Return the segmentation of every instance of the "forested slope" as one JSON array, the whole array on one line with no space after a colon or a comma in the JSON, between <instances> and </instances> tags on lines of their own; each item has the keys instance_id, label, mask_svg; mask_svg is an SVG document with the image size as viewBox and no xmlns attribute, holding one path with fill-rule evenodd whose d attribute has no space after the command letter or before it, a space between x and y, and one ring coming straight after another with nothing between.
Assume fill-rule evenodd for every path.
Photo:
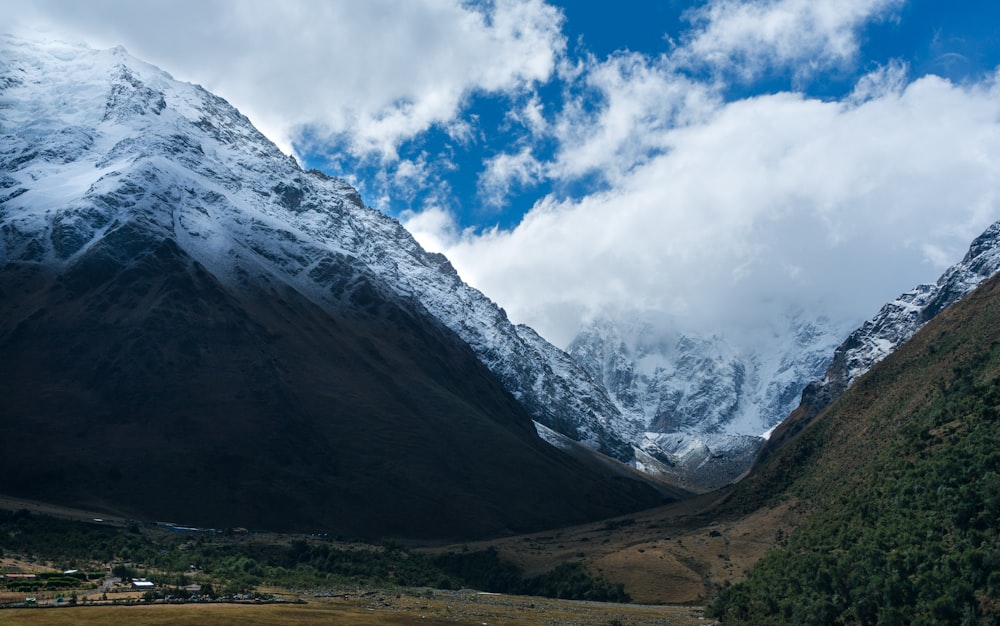
<instances>
[{"instance_id":1,"label":"forested slope","mask_svg":"<svg viewBox=\"0 0 1000 626\"><path fill-rule=\"evenodd\" d=\"M856 383L852 389L758 468L736 491L730 505L744 507L794 496L812 511L808 520L755 566L747 580L723 591L712 610L726 624L1000 624L1000 419L1000 281L994 278L937 318L897 352Z\"/></svg>"}]
</instances>

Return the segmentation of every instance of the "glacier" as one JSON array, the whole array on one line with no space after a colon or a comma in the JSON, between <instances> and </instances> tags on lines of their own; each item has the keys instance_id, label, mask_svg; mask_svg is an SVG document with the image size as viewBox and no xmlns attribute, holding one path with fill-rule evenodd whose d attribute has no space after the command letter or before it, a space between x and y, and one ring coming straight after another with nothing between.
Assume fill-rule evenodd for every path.
<instances>
[{"instance_id":1,"label":"glacier","mask_svg":"<svg viewBox=\"0 0 1000 626\"><path fill-rule=\"evenodd\" d=\"M696 491L709 491L738 479L751 465L768 432L794 409L807 382L823 374L842 335L826 318L811 320L801 312L773 321L763 341L736 341L720 333L705 336L683 332L657 316L626 311L598 318L589 324L572 342L567 351L595 378L603 383L623 415L642 425L642 431L633 435L638 468Z\"/></svg>"}]
</instances>

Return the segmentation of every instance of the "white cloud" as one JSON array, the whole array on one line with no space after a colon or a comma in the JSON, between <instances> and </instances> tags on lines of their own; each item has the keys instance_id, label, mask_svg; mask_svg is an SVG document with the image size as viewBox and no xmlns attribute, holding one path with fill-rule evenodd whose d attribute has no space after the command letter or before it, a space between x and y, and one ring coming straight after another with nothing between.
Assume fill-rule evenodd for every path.
<instances>
[{"instance_id":1,"label":"white cloud","mask_svg":"<svg viewBox=\"0 0 1000 626\"><path fill-rule=\"evenodd\" d=\"M447 253L463 277L503 305L515 321L530 323L556 343L566 343L586 316L624 303L694 326L740 330L787 307L800 306L856 322L902 290L929 278L960 257L971 238L1000 215L1000 93L995 80L961 87L931 76L911 80L905 63L891 62L862 79L843 101L822 101L787 92L726 103L727 80L749 80L777 70L803 79L856 64L864 25L891 17L904 0L711 0L689 16L693 27L668 54L658 57L623 52L604 59L567 56L562 13L542 0L374 0L350 2L180 0L140 2L101 0L0 0L6 31L31 27L101 46L124 45L134 54L227 97L287 151L300 126L309 125L322 143L336 136L351 153L342 158L393 161L378 178L354 181L370 204L389 207L388 190L420 206L400 217L426 247ZM508 96L506 140L479 176L481 197L499 206L512 189L542 182L558 189L591 177L601 179L603 191L570 200L554 194L541 199L514 230L462 231L448 208L454 205L443 169L457 165L450 154L396 156L399 143L436 127L461 144L489 140L465 107L478 92ZM562 104L540 97L563 86Z\"/></svg>"},{"instance_id":2,"label":"white cloud","mask_svg":"<svg viewBox=\"0 0 1000 626\"><path fill-rule=\"evenodd\" d=\"M530 147L526 147L516 154L502 153L488 160L485 164L485 169L480 175L478 183L480 196L487 205L497 207L503 206L506 202L506 198L514 188L528 186L538 181L543 176L543 166L533 155Z\"/></svg>"},{"instance_id":3,"label":"white cloud","mask_svg":"<svg viewBox=\"0 0 1000 626\"><path fill-rule=\"evenodd\" d=\"M688 14L695 27L671 53L655 58L632 52L621 52L602 60L588 57L574 61L564 58L560 64L560 77L567 85L567 103L550 124L541 114L541 107L528 108L526 116L534 138L545 133L559 145L555 157L544 165L524 159L528 150L500 155L487 163L479 185L488 204L501 207L513 184L535 180L540 173L558 183L593 175L614 187L635 168L671 148L667 140L672 129L703 122L721 103L725 81L695 79L687 70L704 65L749 79L769 69L794 65L797 75L852 61L858 50L857 30L869 20L886 17L904 0L714 0ZM905 65L893 62L858 85L855 98L869 97L887 89L901 89L905 82Z\"/></svg>"},{"instance_id":4,"label":"white cloud","mask_svg":"<svg viewBox=\"0 0 1000 626\"><path fill-rule=\"evenodd\" d=\"M849 97L849 101L858 104L870 99L882 97L892 93L899 93L906 87L908 78L909 68L906 64L898 60L892 60L887 65L880 67L864 76L857 82L853 91Z\"/></svg>"},{"instance_id":5,"label":"white cloud","mask_svg":"<svg viewBox=\"0 0 1000 626\"><path fill-rule=\"evenodd\" d=\"M695 66L707 65L719 70L734 72L748 81L769 69L791 67L797 75L805 76L853 61L859 50L858 31L866 22L889 15L904 4L905 0L710 0L705 6L689 13L695 28L675 55L676 61Z\"/></svg>"},{"instance_id":6,"label":"white cloud","mask_svg":"<svg viewBox=\"0 0 1000 626\"><path fill-rule=\"evenodd\" d=\"M713 1L694 17L697 29L669 54L656 59L631 53L561 63L560 75L570 85L568 102L547 127L559 148L543 170L554 184L590 176L602 178L607 190L576 199L543 198L513 231L463 232L451 228L434 239L469 281L502 303L514 319L533 325L553 341L565 345L588 316L626 306L664 316L684 330L743 332L793 308L831 317L846 331L903 289L934 277L947 265L959 259L972 237L1000 216L1000 99L996 81L962 88L931 75L909 83L907 64L895 60L858 80L854 92L838 103L787 93L723 102L724 79L698 80L686 71L699 63L746 80L773 69L791 68L800 75L854 62L860 28L870 20L884 18L902 3L896 0L735 2Z\"/></svg>"},{"instance_id":7,"label":"white cloud","mask_svg":"<svg viewBox=\"0 0 1000 626\"><path fill-rule=\"evenodd\" d=\"M576 200L542 199L515 230L483 233L437 232L437 242L466 279L502 303L514 320L531 324L554 341L565 344L586 315L627 302L637 308L658 311L689 329L739 328L760 323L794 305L825 313L849 328L905 288L936 277L945 264L957 261L972 238L1000 214L1000 91L995 82L964 88L929 75L898 91L888 90L859 102L827 102L785 93L722 104L708 120L686 126L660 129L657 140L669 149L623 175L613 189Z\"/></svg>"},{"instance_id":8,"label":"white cloud","mask_svg":"<svg viewBox=\"0 0 1000 626\"><path fill-rule=\"evenodd\" d=\"M565 45L561 12L540 0L495 0L479 3L456 0L367 0L363 2L328 2L247 0L243 2L179 0L156 2L41 0L32 3L0 0L0 9L10 31L34 28L101 46L122 45L138 56L168 69L181 79L198 82L234 103L286 151L300 126L310 124L321 138L338 135L356 156L374 153L393 160L399 143L439 124L453 132L468 132L453 124L466 97L475 92L519 92L549 78Z\"/></svg>"},{"instance_id":9,"label":"white cloud","mask_svg":"<svg viewBox=\"0 0 1000 626\"><path fill-rule=\"evenodd\" d=\"M582 94L570 102L559 114L552 132L561 147L551 166L551 175L556 178L571 178L595 173L612 182L654 154L668 148L663 139L666 131L704 118L717 104L713 90L668 69L662 60L650 59L638 53L621 53L599 62L592 61L580 78Z\"/></svg>"},{"instance_id":10,"label":"white cloud","mask_svg":"<svg viewBox=\"0 0 1000 626\"><path fill-rule=\"evenodd\" d=\"M435 206L429 206L420 211L406 211L400 216L407 229L420 243L427 250L431 252L444 252L451 247L462 237L452 214L443 208ZM468 236L473 236L470 232Z\"/></svg>"},{"instance_id":11,"label":"white cloud","mask_svg":"<svg viewBox=\"0 0 1000 626\"><path fill-rule=\"evenodd\" d=\"M544 134L547 130L548 123L544 114L544 104L539 96L536 92L526 102L520 111L515 110L508 113L508 119L524 126L530 130L533 136L538 136Z\"/></svg>"},{"instance_id":12,"label":"white cloud","mask_svg":"<svg viewBox=\"0 0 1000 626\"><path fill-rule=\"evenodd\" d=\"M393 206L404 206L421 208L453 206L453 193L448 179L440 173L455 168L455 164L449 161L446 157L439 155L433 157L424 151L412 158L406 158L395 161L391 167L384 167L362 180L350 181L358 190L369 205L388 213Z\"/></svg>"}]
</instances>

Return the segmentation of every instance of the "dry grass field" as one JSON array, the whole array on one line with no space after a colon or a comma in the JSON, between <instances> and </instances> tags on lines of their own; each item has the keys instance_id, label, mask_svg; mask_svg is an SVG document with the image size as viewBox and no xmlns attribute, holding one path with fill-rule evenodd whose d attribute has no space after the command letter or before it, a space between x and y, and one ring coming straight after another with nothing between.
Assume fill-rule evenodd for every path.
<instances>
[{"instance_id":1,"label":"dry grass field","mask_svg":"<svg viewBox=\"0 0 1000 626\"><path fill-rule=\"evenodd\" d=\"M617 624L706 624L701 606L712 599L722 587L739 580L766 551L787 536L804 514L793 498L772 508L764 507L748 515L712 516L726 493L718 493L616 519L543 532L472 543L411 549L433 553L473 551L495 547L501 559L517 564L528 577L543 574L566 562L581 562L590 573L623 585L635 604L619 605L436 590L414 594L376 591L329 598L302 597L308 604L214 604L111 606L92 606L51 609L13 609L0 612L0 624L284 624L435 624ZM47 506L39 513L89 521L95 514ZM7 571L35 571L42 563L7 563ZM44 507L35 502L8 501L8 508ZM267 539L276 543L288 542L290 536L276 535ZM278 597L291 598L275 589L268 589ZM107 519L105 523L117 527L122 521ZM100 603L100 598L90 594L87 601ZM126 594L115 593L112 597L123 601Z\"/></svg>"},{"instance_id":2,"label":"dry grass field","mask_svg":"<svg viewBox=\"0 0 1000 626\"><path fill-rule=\"evenodd\" d=\"M613 624L636 626L669 625L686 626L707 624L700 608L690 607L607 604L485 594L468 591L452 592L434 591L413 595L381 592L333 598L310 598L307 604L212 604L108 606L60 608L7 609L0 612L0 622L8 626L34 625L79 626L118 624L161 626L242 625L299 625L322 624L410 626L504 624L534 626L576 625L581 626L606 626Z\"/></svg>"},{"instance_id":3,"label":"dry grass field","mask_svg":"<svg viewBox=\"0 0 1000 626\"><path fill-rule=\"evenodd\" d=\"M701 604L714 596L725 584L736 582L771 548L787 536L803 516L803 512L794 499L789 499L774 507L764 507L748 515L712 520L702 517L701 512L715 506L714 498L702 498L690 503L680 503L615 520L584 525L552 531L445 548L451 550L496 548L501 558L517 564L529 575L540 574L563 562L580 560L592 573L601 575L610 581L623 583L633 602L653 604Z\"/></svg>"}]
</instances>

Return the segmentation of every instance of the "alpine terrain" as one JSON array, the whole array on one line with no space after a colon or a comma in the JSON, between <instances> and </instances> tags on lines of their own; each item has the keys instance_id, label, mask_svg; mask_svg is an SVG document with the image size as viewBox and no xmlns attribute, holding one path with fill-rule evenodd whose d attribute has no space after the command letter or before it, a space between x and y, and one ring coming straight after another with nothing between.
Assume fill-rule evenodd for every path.
<instances>
[{"instance_id":1,"label":"alpine terrain","mask_svg":"<svg viewBox=\"0 0 1000 626\"><path fill-rule=\"evenodd\" d=\"M1000 515L1000 324L1000 277L995 276L934 318L866 373L854 375L848 389L780 445L769 442L770 455L730 492L728 506L744 512L789 503L801 518L793 531L776 536L776 546L750 570L746 579L721 591L711 611L727 624L1000 624L1000 549L996 521ZM905 318L918 321L920 312L896 303L882 313L906 311ZM979 266L976 244L963 264L975 274ZM997 232L994 226L976 243L985 244ZM929 290L943 297L946 281ZM846 344L839 357L859 344Z\"/></svg>"},{"instance_id":2,"label":"alpine terrain","mask_svg":"<svg viewBox=\"0 0 1000 626\"><path fill-rule=\"evenodd\" d=\"M664 328L654 320L628 315L598 319L576 337L568 348L570 354L595 378L603 382L621 412L643 428L631 434L638 467L696 491L708 491L734 481L748 469L765 440L763 435L796 408L804 385L823 373L838 339L825 320L805 321L801 316L790 316L770 331L766 341L755 351L735 344L721 335L695 336Z\"/></svg>"},{"instance_id":3,"label":"alpine terrain","mask_svg":"<svg viewBox=\"0 0 1000 626\"><path fill-rule=\"evenodd\" d=\"M963 260L946 271L935 283L920 285L900 295L843 340L826 319L808 320L802 313L774 322L770 338L754 351L738 347L721 335L689 336L637 316L598 319L574 339L567 351L597 380L602 381L621 413L643 430L627 434L636 448L636 465L649 473L666 476L692 490L707 491L736 480L747 471L773 431L779 441L819 412L876 363L898 348L928 321L1000 270L1000 221L974 240ZM795 419L779 426L795 410Z\"/></svg>"},{"instance_id":4,"label":"alpine terrain","mask_svg":"<svg viewBox=\"0 0 1000 626\"><path fill-rule=\"evenodd\" d=\"M366 206L346 182L299 168L224 100L134 58L119 48L101 51L67 44L0 38L0 378L0 469L5 493L135 516L204 525L326 530L358 536L466 537L547 527L644 508L683 493L655 490L634 470L581 453L578 446L553 447L538 437L533 421L628 461L632 448L622 434L637 430L599 385L567 355L525 328L512 325L497 305L463 283L445 257L425 252L397 222Z\"/></svg>"}]
</instances>

